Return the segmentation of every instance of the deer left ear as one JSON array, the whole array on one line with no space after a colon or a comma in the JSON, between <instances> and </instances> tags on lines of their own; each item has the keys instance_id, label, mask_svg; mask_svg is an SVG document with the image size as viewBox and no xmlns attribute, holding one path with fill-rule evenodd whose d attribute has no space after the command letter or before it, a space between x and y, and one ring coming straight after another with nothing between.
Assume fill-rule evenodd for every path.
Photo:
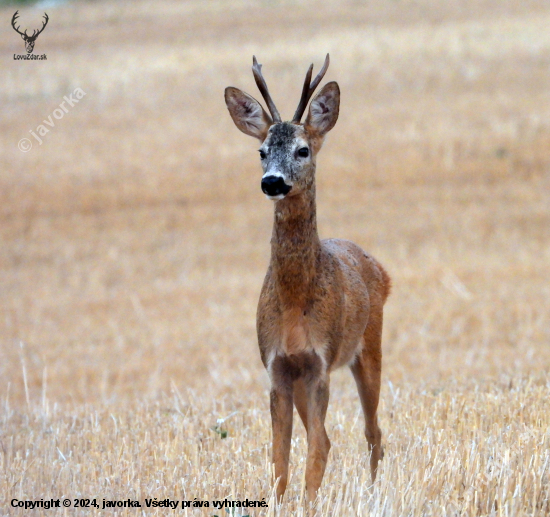
<instances>
[{"instance_id":1,"label":"deer left ear","mask_svg":"<svg viewBox=\"0 0 550 517\"><path fill-rule=\"evenodd\" d=\"M310 128L322 137L332 129L336 123L339 114L340 92L338 84L334 81L326 84L322 89L310 103L309 112L305 122L305 126Z\"/></svg>"}]
</instances>

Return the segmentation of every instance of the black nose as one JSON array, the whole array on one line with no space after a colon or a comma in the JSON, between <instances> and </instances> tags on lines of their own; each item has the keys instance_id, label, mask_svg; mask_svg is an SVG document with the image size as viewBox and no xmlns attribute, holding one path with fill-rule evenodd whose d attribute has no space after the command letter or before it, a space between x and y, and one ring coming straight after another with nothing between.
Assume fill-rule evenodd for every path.
<instances>
[{"instance_id":1,"label":"black nose","mask_svg":"<svg viewBox=\"0 0 550 517\"><path fill-rule=\"evenodd\" d=\"M286 184L284 180L281 176L267 176L262 179L261 186L262 190L266 195L274 197L280 195L286 195L290 191L292 187Z\"/></svg>"}]
</instances>

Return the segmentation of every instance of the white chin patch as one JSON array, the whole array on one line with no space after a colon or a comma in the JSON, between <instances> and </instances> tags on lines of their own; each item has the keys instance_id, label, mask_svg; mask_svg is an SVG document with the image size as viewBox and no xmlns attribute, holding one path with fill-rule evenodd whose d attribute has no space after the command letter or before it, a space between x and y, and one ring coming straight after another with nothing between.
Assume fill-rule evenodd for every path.
<instances>
[{"instance_id":1,"label":"white chin patch","mask_svg":"<svg viewBox=\"0 0 550 517\"><path fill-rule=\"evenodd\" d=\"M284 194L280 194L275 196L270 196L266 194L265 193L266 198L273 201L277 201L282 199L286 196Z\"/></svg>"}]
</instances>

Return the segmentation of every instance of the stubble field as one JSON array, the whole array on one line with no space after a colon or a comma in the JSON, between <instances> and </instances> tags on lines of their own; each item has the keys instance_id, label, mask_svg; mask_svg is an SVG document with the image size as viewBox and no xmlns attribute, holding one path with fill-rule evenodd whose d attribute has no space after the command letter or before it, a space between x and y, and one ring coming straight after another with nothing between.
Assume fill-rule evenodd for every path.
<instances>
[{"instance_id":1,"label":"stubble field","mask_svg":"<svg viewBox=\"0 0 550 517\"><path fill-rule=\"evenodd\" d=\"M223 89L232 84L259 98L250 69L253 53L258 57L275 100L285 119L294 112L307 66L314 61L317 71L327 51L332 57L326 80L337 80L342 92L340 118L317 159L318 220L321 237L347 237L375 255L392 275L394 287L385 312L383 382L379 415L386 455L371 487L360 405L349 370L333 374L327 428L333 447L315 511L320 516L490 516L550 515L550 98L550 7L545 2L512 0L320 2L137 1L76 3L20 9L22 22L32 29L46 9L51 22L36 41L35 54L47 53L47 61L14 61L25 46L8 24L16 8L0 8L0 515L228 515L211 504L219 500L266 500L269 509L249 510L250 515L307 515L304 499L305 433L296 414L289 489L279 509L271 497L269 382L259 358L255 334L255 307L268 260L273 206L261 194L257 143L235 129L223 102ZM96 499L99 507L27 511L11 507L11 500ZM53 111L78 87L86 94L57 119ZM103 500L140 501L141 509L101 509ZM146 508L145 499L181 501L176 511ZM54 123L40 143L32 135L48 116ZM181 508L182 501L210 501L207 509ZM33 143L28 153L17 149L22 137Z\"/></svg>"}]
</instances>

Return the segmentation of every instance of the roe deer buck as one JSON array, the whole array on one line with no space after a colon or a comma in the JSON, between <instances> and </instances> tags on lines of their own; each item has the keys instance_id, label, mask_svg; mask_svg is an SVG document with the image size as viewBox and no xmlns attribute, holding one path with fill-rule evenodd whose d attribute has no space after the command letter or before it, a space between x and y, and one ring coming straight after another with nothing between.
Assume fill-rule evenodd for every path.
<instances>
[{"instance_id":1,"label":"roe deer buck","mask_svg":"<svg viewBox=\"0 0 550 517\"><path fill-rule=\"evenodd\" d=\"M307 72L299 105L291 122L283 122L271 98L259 64L254 56L252 71L258 87L271 113L271 118L258 101L237 88L229 87L225 89L225 101L233 121L241 131L260 140L260 157L263 170L261 188L268 198L275 201L270 263L260 296L257 314L257 331L261 357L271 380L270 404L273 435L273 456L279 501L287 486L294 403L307 432L308 449L305 475L308 499L313 500L323 478L330 446L324 424L329 398L329 372L347 364L355 377L365 419L365 435L371 452L370 467L373 482L379 461L382 457L381 434L377 420L381 372L381 340L384 303L390 291L390 277L377 261L352 242L338 239L320 240L317 232L315 190L316 157L326 134L336 123L339 111L339 88L336 82L327 83L312 101L304 125L300 120L315 89L322 79L329 65L328 53L323 68L311 83L313 64Z\"/></svg>"}]
</instances>

